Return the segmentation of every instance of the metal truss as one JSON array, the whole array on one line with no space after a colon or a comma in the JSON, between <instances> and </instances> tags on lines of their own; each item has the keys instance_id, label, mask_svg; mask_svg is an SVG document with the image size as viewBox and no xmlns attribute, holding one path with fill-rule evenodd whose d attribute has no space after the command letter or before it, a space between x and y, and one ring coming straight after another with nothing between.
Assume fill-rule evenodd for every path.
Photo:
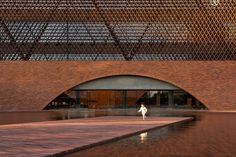
<instances>
[{"instance_id":1,"label":"metal truss","mask_svg":"<svg viewBox=\"0 0 236 157\"><path fill-rule=\"evenodd\" d=\"M10 1L0 0L0 60L61 60L89 60L93 61L100 60L181 60L236 60L236 0L163 0L162 1L154 0L145 1L141 0L49 0L30 0L26 1L18 0Z\"/></svg>"}]
</instances>

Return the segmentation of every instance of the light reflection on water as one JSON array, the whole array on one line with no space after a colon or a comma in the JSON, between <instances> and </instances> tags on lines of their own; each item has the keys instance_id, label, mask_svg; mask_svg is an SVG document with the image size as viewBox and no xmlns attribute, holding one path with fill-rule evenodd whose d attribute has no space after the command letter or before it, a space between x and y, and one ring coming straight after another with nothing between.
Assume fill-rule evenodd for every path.
<instances>
[{"instance_id":1,"label":"light reflection on water","mask_svg":"<svg viewBox=\"0 0 236 157\"><path fill-rule=\"evenodd\" d=\"M134 157L206 157L236 157L236 113L216 113L206 112L172 111L164 112L157 109L157 113L154 109L150 116L192 116L196 117L196 121L189 122L182 124L177 124L151 131L110 143L98 146L69 155L66 157ZM88 112L63 112L59 111L38 112L34 112L0 113L0 124L6 124L27 122L51 120L57 120L75 118L92 117L110 115L135 115L137 110L123 111L116 110L117 112L98 111Z\"/></svg>"},{"instance_id":2,"label":"light reflection on water","mask_svg":"<svg viewBox=\"0 0 236 157\"><path fill-rule=\"evenodd\" d=\"M140 136L140 143L144 143L147 139L147 134L149 133L145 132L143 133L142 133L138 136Z\"/></svg>"},{"instance_id":3,"label":"light reflection on water","mask_svg":"<svg viewBox=\"0 0 236 157\"><path fill-rule=\"evenodd\" d=\"M193 157L236 157L236 113L205 113L190 113L196 116L196 120L192 122L188 122L183 124L177 124L170 126L150 131L149 132L134 136L114 142L98 146L69 155L67 157L125 157Z\"/></svg>"}]
</instances>

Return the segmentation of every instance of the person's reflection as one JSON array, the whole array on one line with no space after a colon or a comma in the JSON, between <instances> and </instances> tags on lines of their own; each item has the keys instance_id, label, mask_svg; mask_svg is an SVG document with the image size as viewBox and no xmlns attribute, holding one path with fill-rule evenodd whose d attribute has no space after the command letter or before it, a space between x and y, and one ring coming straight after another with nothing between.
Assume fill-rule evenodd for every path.
<instances>
[{"instance_id":1,"label":"person's reflection","mask_svg":"<svg viewBox=\"0 0 236 157\"><path fill-rule=\"evenodd\" d=\"M142 133L138 136L140 136L140 142L143 143L145 143L143 142L147 140L147 132L143 132L145 133Z\"/></svg>"}]
</instances>

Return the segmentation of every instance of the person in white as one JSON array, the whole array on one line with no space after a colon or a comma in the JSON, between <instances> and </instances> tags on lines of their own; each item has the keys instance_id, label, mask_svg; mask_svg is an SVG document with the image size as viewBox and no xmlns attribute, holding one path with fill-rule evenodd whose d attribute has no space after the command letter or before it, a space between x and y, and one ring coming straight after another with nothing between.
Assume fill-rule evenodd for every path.
<instances>
[{"instance_id":1,"label":"person in white","mask_svg":"<svg viewBox=\"0 0 236 157\"><path fill-rule=\"evenodd\" d=\"M144 120L145 120L147 111L147 108L143 105L145 104L141 104L141 106L138 112L141 112L143 119Z\"/></svg>"}]
</instances>

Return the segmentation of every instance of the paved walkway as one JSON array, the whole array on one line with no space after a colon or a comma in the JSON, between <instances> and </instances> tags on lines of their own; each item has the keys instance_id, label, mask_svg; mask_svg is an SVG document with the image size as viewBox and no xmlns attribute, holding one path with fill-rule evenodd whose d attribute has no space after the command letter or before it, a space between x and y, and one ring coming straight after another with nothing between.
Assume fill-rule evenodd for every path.
<instances>
[{"instance_id":1,"label":"paved walkway","mask_svg":"<svg viewBox=\"0 0 236 157\"><path fill-rule=\"evenodd\" d=\"M94 145L104 143L116 139L124 137L140 132L167 125L178 122L186 121L192 118L179 118L175 117L171 118L163 117L148 117L148 119L144 121L139 117L133 117L129 116L123 117L117 116L110 116L106 117L102 117L82 119L55 121L39 122L20 124L4 125L0 125L0 157L30 157L53 156L57 156L78 150L84 149L90 147Z\"/></svg>"}]
</instances>

